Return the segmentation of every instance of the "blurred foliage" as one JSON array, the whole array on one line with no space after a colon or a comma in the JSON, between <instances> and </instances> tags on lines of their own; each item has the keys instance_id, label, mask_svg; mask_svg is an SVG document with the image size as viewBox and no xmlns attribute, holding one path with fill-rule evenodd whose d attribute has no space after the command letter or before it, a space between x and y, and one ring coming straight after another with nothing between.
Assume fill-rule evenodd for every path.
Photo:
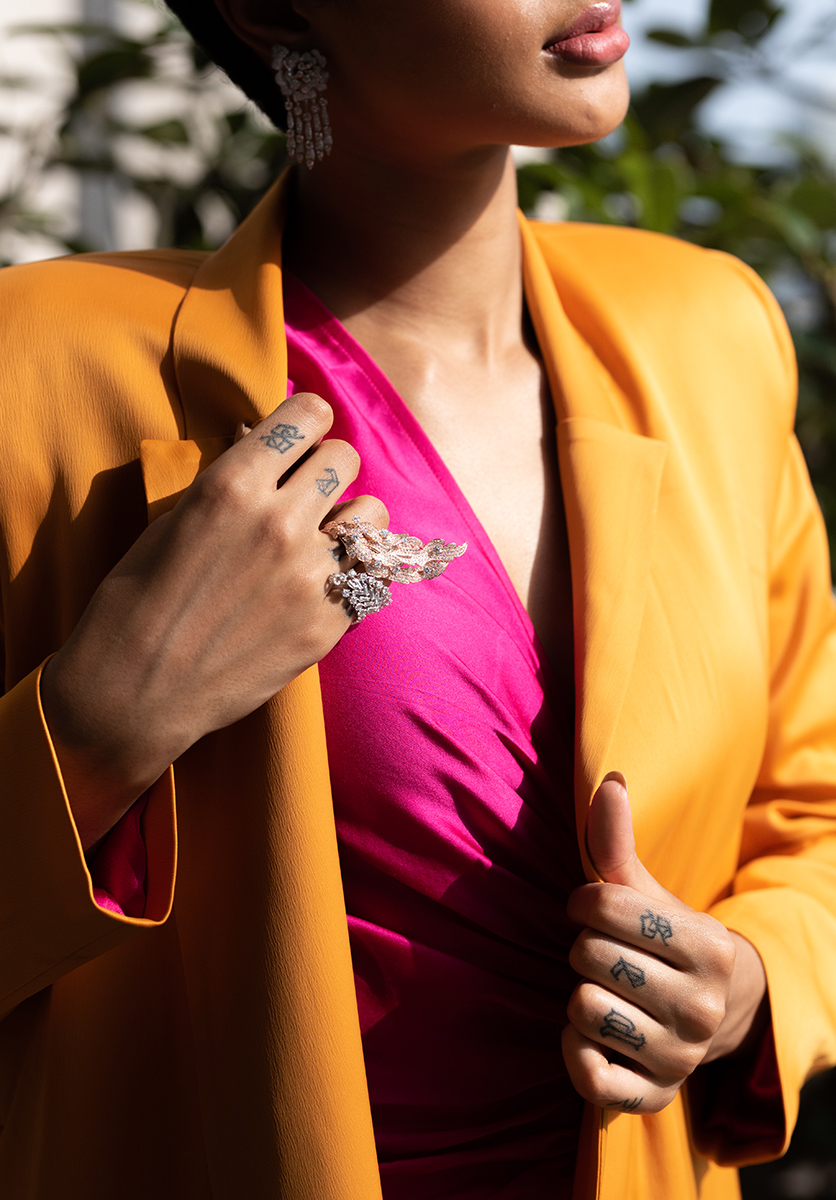
<instances>
[{"instance_id":1,"label":"blurred foliage","mask_svg":"<svg viewBox=\"0 0 836 1200\"><path fill-rule=\"evenodd\" d=\"M133 0L133 7L147 11L149 31L143 36L127 36L109 27L80 24L17 26L14 33L51 39L68 59L74 86L62 113L58 130L46 153L33 152L6 195L0 195L0 234L13 228L18 234L46 234L57 243L56 253L98 249L109 239L100 232L66 227L66 221L45 216L32 202L33 180L59 168L69 169L89 181L107 181L114 194L142 196L154 211L155 244L193 249L215 249L248 212L285 163L284 137L233 89L170 13L152 0ZM31 86L31 80L0 78L0 88ZM36 130L28 132L33 148L41 141ZM162 112L159 119L147 122L148 109ZM0 135L21 133L0 124ZM0 266L4 255L0 240Z\"/></svg>"},{"instance_id":2,"label":"blurred foliage","mask_svg":"<svg viewBox=\"0 0 836 1200\"><path fill-rule=\"evenodd\" d=\"M692 36L670 29L655 29L648 35L680 60L676 83L655 82L636 96L624 127L602 143L548 154L548 161L530 162L519 169L521 204L539 216L634 225L731 252L751 264L775 290L793 329L801 370L798 430L831 534L836 544L836 169L810 146L792 148L778 165L755 167L736 164L728 149L700 131L697 114L703 101L728 80L756 77L798 95L798 84L771 49L783 8L774 0L709 0L702 29ZM28 132L31 151L7 195L0 197L0 262L6 233L50 235L58 252L94 248L107 242L102 230L85 230L44 215L32 200L32 180L68 168L90 182L107 181L117 195L141 196L152 213L157 245L209 249L219 244L250 209L284 162L284 138L231 88L156 0L129 0L150 19L143 37L94 26L37 27L61 47L71 65L74 82L57 135L45 149L37 130ZM834 35L836 12L831 2L812 35L816 47ZM0 88L26 86L26 80L0 80ZM147 120L149 96L154 96L155 120ZM810 47L795 46L796 60Z\"/></svg>"}]
</instances>

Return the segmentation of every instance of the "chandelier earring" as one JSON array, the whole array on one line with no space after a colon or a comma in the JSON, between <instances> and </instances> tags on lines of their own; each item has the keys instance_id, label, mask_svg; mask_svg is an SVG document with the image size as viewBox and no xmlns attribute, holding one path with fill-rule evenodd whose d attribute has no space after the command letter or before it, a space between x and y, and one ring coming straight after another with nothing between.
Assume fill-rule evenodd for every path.
<instances>
[{"instance_id":1,"label":"chandelier earring","mask_svg":"<svg viewBox=\"0 0 836 1200\"><path fill-rule=\"evenodd\" d=\"M332 136L324 94L329 76L324 56L317 50L300 53L277 44L273 49L272 63L277 83L283 95L288 119L287 140L287 153L290 158L310 169L332 151Z\"/></svg>"}]
</instances>

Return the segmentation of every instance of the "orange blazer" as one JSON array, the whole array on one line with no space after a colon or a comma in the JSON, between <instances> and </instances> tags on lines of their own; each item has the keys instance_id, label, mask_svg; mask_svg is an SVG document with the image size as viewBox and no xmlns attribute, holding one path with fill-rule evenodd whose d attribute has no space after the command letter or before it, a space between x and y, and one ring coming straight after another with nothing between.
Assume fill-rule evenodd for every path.
<instances>
[{"instance_id":1,"label":"orange blazer","mask_svg":"<svg viewBox=\"0 0 836 1200\"><path fill-rule=\"evenodd\" d=\"M63 642L101 579L144 528L229 443L237 422L261 419L286 395L280 256L282 197L280 185L219 252L99 254L5 270L0 277L0 385L5 417L0 459L0 530L6 693L0 706L0 1196L14 1200L379 1200L380 1191L356 1013L316 669L307 672L244 722L203 739L153 788L147 811L148 904L140 921L97 908L38 697L38 666ZM655 235L602 227L521 223L526 294L553 393L573 579L577 696L575 805L581 849L589 799L606 770L619 769L629 778L639 851L648 868L670 890L752 940L768 971L779 1088L742 1060L699 1070L685 1094L658 1116L616 1115L588 1108L582 1134L575 1200L710 1200L738 1195L733 1165L780 1154L793 1126L801 1083L836 1060L836 627L824 530L792 431L795 378L791 343L775 303L754 274L733 259Z\"/></svg>"}]
</instances>

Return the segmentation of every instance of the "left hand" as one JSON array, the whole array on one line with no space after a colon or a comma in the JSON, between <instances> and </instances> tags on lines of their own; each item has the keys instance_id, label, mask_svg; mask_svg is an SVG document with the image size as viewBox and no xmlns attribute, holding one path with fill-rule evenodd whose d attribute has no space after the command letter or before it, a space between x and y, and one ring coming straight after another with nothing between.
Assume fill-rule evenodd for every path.
<instances>
[{"instance_id":1,"label":"left hand","mask_svg":"<svg viewBox=\"0 0 836 1200\"><path fill-rule=\"evenodd\" d=\"M582 929L571 950L569 964L583 978L568 1002L568 1025L563 1032L563 1053L570 1079L580 1095L597 1106L647 1114L664 1109L699 1064L741 1050L766 1021L766 979L761 961L752 944L711 917L688 907L655 881L636 856L629 800L622 775L611 773L596 792L588 815L587 842L592 862L604 882L587 884L571 893L567 913Z\"/></svg>"}]
</instances>

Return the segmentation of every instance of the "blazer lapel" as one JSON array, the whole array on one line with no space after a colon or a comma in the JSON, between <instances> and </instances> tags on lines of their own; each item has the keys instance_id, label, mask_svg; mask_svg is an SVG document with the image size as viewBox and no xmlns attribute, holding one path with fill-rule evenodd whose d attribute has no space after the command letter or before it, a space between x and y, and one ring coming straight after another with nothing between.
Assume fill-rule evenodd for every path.
<instances>
[{"instance_id":1,"label":"blazer lapel","mask_svg":"<svg viewBox=\"0 0 836 1200\"><path fill-rule=\"evenodd\" d=\"M276 183L223 247L208 258L198 270L177 314L172 340L174 363L183 408L185 441L145 440L141 447L141 463L150 520L173 507L183 490L232 443L235 427L239 420L251 425L271 413L287 396L287 358L284 328L281 265L281 242L287 191L285 175Z\"/></svg>"},{"instance_id":2,"label":"blazer lapel","mask_svg":"<svg viewBox=\"0 0 836 1200\"><path fill-rule=\"evenodd\" d=\"M629 409L615 382L566 316L555 282L530 227L522 220L525 292L551 387L557 418L557 438L561 480L568 530L573 594L576 690L575 785L576 818L582 858L589 879L598 878L586 854L585 829L589 803L604 774L620 765L607 759L632 674L649 581L657 503L667 445L626 428Z\"/></svg>"},{"instance_id":3,"label":"blazer lapel","mask_svg":"<svg viewBox=\"0 0 836 1200\"><path fill-rule=\"evenodd\" d=\"M173 335L173 358L184 409L185 437L195 439L231 435L238 420L251 424L270 414L287 396L287 356L284 329L281 265L281 242L287 196L286 176L282 177L221 249L204 261L183 301Z\"/></svg>"},{"instance_id":4,"label":"blazer lapel","mask_svg":"<svg viewBox=\"0 0 836 1200\"><path fill-rule=\"evenodd\" d=\"M328 772L327 751L316 667L310 669L243 721L206 736L176 764L182 853L175 911L183 973L192 1007L191 1027L213 1191L219 1197L255 1194L314 1196L329 1200L380 1200L380 1188L363 1063ZM270 192L227 244L201 266L181 305L173 335L173 354L184 414L184 441L144 440L140 456L150 521L172 507L196 476L232 444L236 422L255 423L286 398L287 378L280 257L284 193L281 183Z\"/></svg>"}]
</instances>

